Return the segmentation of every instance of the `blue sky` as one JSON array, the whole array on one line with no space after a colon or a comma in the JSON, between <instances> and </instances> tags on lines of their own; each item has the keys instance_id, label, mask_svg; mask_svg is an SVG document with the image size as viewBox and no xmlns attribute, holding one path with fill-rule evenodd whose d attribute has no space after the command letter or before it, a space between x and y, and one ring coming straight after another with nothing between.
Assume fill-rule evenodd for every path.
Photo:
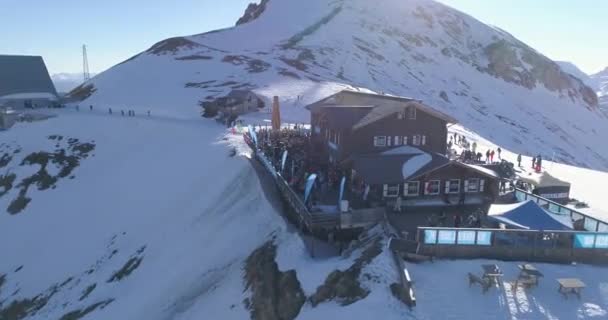
<instances>
[{"instance_id":1,"label":"blue sky","mask_svg":"<svg viewBox=\"0 0 608 320\"><path fill-rule=\"evenodd\" d=\"M157 41L173 36L194 34L232 25L244 11L249 0L39 0L0 0L0 20L3 26L0 30L0 54L28 54L43 55L51 73L68 72L82 72L81 44L86 43L88 47L91 72L99 72L149 47ZM553 59L573 61L586 72L596 72L608 65L608 41L604 36L608 30L608 0L440 0L451 6L470 14L484 22L501 27Z\"/></svg>"}]
</instances>

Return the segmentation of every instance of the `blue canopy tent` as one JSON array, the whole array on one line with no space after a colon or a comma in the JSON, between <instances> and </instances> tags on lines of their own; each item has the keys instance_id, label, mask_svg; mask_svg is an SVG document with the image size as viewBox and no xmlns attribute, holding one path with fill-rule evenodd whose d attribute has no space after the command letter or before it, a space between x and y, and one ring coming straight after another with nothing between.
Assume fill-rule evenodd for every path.
<instances>
[{"instance_id":1,"label":"blue canopy tent","mask_svg":"<svg viewBox=\"0 0 608 320\"><path fill-rule=\"evenodd\" d=\"M531 200L520 203L505 205L492 205L489 210L488 214L488 218L499 223L505 224L508 228L515 229L544 230L572 230L573 228L571 220L569 216L553 214L547 211Z\"/></svg>"}]
</instances>

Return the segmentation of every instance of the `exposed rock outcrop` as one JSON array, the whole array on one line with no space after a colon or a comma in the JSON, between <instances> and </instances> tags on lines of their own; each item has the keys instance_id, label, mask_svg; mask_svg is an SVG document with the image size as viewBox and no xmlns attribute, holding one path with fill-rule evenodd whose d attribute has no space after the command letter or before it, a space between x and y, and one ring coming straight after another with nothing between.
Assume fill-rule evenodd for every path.
<instances>
[{"instance_id":1,"label":"exposed rock outcrop","mask_svg":"<svg viewBox=\"0 0 608 320\"><path fill-rule=\"evenodd\" d=\"M276 246L271 240L254 251L247 259L245 265L245 277L246 289L251 290L251 297L243 301L250 312L252 320L288 320L295 319L306 300L304 293L297 278L295 270L290 270L283 272L278 269L278 265L275 261L276 253Z\"/></svg>"},{"instance_id":2,"label":"exposed rock outcrop","mask_svg":"<svg viewBox=\"0 0 608 320\"><path fill-rule=\"evenodd\" d=\"M237 26L254 20L258 18L264 11L269 0L262 0L260 4L252 3L249 4L245 11L244 15L240 18L238 20L236 23Z\"/></svg>"}]
</instances>

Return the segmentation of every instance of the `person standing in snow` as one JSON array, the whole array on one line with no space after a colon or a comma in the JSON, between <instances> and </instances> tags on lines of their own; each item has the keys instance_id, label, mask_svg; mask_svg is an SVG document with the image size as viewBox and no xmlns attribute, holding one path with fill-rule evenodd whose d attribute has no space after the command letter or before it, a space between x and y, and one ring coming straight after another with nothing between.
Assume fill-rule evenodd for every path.
<instances>
[{"instance_id":1,"label":"person standing in snow","mask_svg":"<svg viewBox=\"0 0 608 320\"><path fill-rule=\"evenodd\" d=\"M497 148L498 159L502 159L501 156L501 151L502 151L500 147Z\"/></svg>"},{"instance_id":2,"label":"person standing in snow","mask_svg":"<svg viewBox=\"0 0 608 320\"><path fill-rule=\"evenodd\" d=\"M534 170L536 167L536 157L532 157L532 169Z\"/></svg>"},{"instance_id":3,"label":"person standing in snow","mask_svg":"<svg viewBox=\"0 0 608 320\"><path fill-rule=\"evenodd\" d=\"M537 156L536 165L536 170L537 172L541 172L542 166L542 156L540 154Z\"/></svg>"},{"instance_id":4,"label":"person standing in snow","mask_svg":"<svg viewBox=\"0 0 608 320\"><path fill-rule=\"evenodd\" d=\"M495 154L495 151L493 150L491 150L490 155L490 163L493 163L493 159Z\"/></svg>"},{"instance_id":5,"label":"person standing in snow","mask_svg":"<svg viewBox=\"0 0 608 320\"><path fill-rule=\"evenodd\" d=\"M477 143L475 142L473 142L472 147L472 152L475 153L476 153L477 145Z\"/></svg>"},{"instance_id":6,"label":"person standing in snow","mask_svg":"<svg viewBox=\"0 0 608 320\"><path fill-rule=\"evenodd\" d=\"M111 108L108 109L109 111L110 116L112 113L112 109Z\"/></svg>"},{"instance_id":7,"label":"person standing in snow","mask_svg":"<svg viewBox=\"0 0 608 320\"><path fill-rule=\"evenodd\" d=\"M517 158L518 163L518 167L522 168L521 167L521 165L522 157L520 153Z\"/></svg>"},{"instance_id":8,"label":"person standing in snow","mask_svg":"<svg viewBox=\"0 0 608 320\"><path fill-rule=\"evenodd\" d=\"M490 151L489 148L486 152L486 163L490 163Z\"/></svg>"}]
</instances>

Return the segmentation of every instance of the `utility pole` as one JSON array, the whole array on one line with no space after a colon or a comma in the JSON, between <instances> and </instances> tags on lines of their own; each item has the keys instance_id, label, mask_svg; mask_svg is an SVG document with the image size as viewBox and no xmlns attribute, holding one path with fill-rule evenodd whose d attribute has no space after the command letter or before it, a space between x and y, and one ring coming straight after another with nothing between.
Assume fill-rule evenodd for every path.
<instances>
[{"instance_id":1,"label":"utility pole","mask_svg":"<svg viewBox=\"0 0 608 320\"><path fill-rule=\"evenodd\" d=\"M83 82L88 82L86 81L90 80L90 75L88 61L86 45L83 44L82 48L83 62Z\"/></svg>"}]
</instances>

